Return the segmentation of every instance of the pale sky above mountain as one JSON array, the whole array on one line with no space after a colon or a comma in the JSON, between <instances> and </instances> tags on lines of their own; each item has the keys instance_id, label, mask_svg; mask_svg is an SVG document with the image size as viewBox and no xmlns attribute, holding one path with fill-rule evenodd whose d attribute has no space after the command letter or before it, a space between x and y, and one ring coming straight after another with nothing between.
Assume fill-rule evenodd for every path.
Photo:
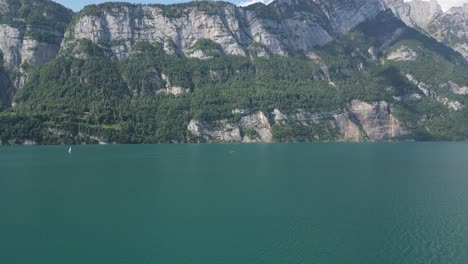
<instances>
[{"instance_id":1,"label":"pale sky above mountain","mask_svg":"<svg viewBox=\"0 0 468 264\"><path fill-rule=\"evenodd\" d=\"M105 2L109 2L109 0L79 0L81 1L73 0L55 0L55 1L76 11L80 10L83 6L91 4L96 4ZM442 6L444 10L446 10L454 6L460 6L464 3L468 3L468 0L438 0ZM186 2L190 0L133 0L126 2L146 3L150 3L169 4L173 3ZM261 2L268 3L274 0L231 0L231 2L238 4L243 4L243 5L257 2ZM123 0L118 0L121 1Z\"/></svg>"}]
</instances>

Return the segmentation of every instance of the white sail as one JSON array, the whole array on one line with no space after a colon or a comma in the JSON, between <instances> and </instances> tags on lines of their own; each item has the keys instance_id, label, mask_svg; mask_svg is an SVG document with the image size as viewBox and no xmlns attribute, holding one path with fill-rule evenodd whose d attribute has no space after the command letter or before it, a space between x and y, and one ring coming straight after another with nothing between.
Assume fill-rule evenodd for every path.
<instances>
[{"instance_id":1,"label":"white sail","mask_svg":"<svg viewBox=\"0 0 468 264\"><path fill-rule=\"evenodd\" d=\"M70 146L68 153L71 153L72 152L72 148Z\"/></svg>"}]
</instances>

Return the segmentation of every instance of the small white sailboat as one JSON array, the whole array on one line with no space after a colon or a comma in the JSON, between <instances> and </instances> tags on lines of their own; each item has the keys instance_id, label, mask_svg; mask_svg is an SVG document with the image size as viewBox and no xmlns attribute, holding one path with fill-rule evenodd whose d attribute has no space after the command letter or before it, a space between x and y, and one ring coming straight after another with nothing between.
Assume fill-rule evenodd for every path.
<instances>
[{"instance_id":1,"label":"small white sailboat","mask_svg":"<svg viewBox=\"0 0 468 264\"><path fill-rule=\"evenodd\" d=\"M70 147L68 151L69 154L73 153L72 152L72 148Z\"/></svg>"}]
</instances>

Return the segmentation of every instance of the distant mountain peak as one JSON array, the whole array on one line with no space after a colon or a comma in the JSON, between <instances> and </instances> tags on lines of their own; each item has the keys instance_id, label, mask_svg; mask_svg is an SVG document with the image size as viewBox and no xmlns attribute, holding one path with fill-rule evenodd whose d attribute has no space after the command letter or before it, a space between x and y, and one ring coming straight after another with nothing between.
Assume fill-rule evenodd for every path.
<instances>
[{"instance_id":1,"label":"distant mountain peak","mask_svg":"<svg viewBox=\"0 0 468 264\"><path fill-rule=\"evenodd\" d=\"M435 0L413 0L409 1L399 0L383 0L384 4L394 12L394 14L408 25L412 27L417 27L423 29L427 27L435 18L443 13L441 5Z\"/></svg>"}]
</instances>

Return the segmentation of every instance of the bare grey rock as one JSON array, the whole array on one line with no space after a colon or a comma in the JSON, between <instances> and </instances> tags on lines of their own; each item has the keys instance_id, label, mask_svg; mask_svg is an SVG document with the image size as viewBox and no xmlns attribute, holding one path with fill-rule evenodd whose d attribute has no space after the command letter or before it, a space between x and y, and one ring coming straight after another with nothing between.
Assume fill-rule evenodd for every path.
<instances>
[{"instance_id":1,"label":"bare grey rock","mask_svg":"<svg viewBox=\"0 0 468 264\"><path fill-rule=\"evenodd\" d=\"M193 119L189 124L187 129L196 137L207 142L247 142L245 143L260 142L265 143L272 142L273 136L271 130L271 126L267 118L263 112L256 112L256 113L242 117L238 123L234 124L230 123L226 120L222 120L211 122L201 122ZM245 133L250 131L254 131L256 136L250 137L248 136L252 133Z\"/></svg>"},{"instance_id":2,"label":"bare grey rock","mask_svg":"<svg viewBox=\"0 0 468 264\"><path fill-rule=\"evenodd\" d=\"M364 136L359 127L356 123L352 121L349 113L344 113L336 115L334 117L336 123L336 127L338 128L340 133L342 137L342 141L346 141L355 142L363 141L365 137Z\"/></svg>"},{"instance_id":3,"label":"bare grey rock","mask_svg":"<svg viewBox=\"0 0 468 264\"><path fill-rule=\"evenodd\" d=\"M39 8L46 8L45 5L50 4L46 1L42 1L37 3L21 3L13 1L0 0L0 16L6 15L7 19L2 21L7 24L0 24L0 54L2 58L0 67L4 68L5 70L14 72L15 79L10 80L10 84L14 88L7 91L0 91L0 93L8 95L7 101L9 102L19 89L23 86L27 79L27 72L25 69L31 66L37 66L48 62L56 57L60 49L59 43L63 34L57 31L58 29L52 25L36 23L32 24L28 24L29 20L24 18L26 13L19 14L14 12L10 12L10 4L31 5L35 5ZM42 14L44 20L48 20L48 15L46 11ZM71 11L64 8L62 9L68 13L71 17ZM65 21L53 21L60 23ZM0 90L6 88L0 86ZM33 20L38 21L37 17Z\"/></svg>"},{"instance_id":4,"label":"bare grey rock","mask_svg":"<svg viewBox=\"0 0 468 264\"><path fill-rule=\"evenodd\" d=\"M450 109L454 111L458 111L462 110L465 106L461 102L457 101L452 101L449 99L445 97L435 96L436 101L446 106Z\"/></svg>"},{"instance_id":5,"label":"bare grey rock","mask_svg":"<svg viewBox=\"0 0 468 264\"><path fill-rule=\"evenodd\" d=\"M12 69L18 66L21 62L21 57L19 51L21 47L22 43L22 39L19 30L10 26L6 25L0 24L0 49L3 55L4 62L4 66L8 69Z\"/></svg>"},{"instance_id":6,"label":"bare grey rock","mask_svg":"<svg viewBox=\"0 0 468 264\"><path fill-rule=\"evenodd\" d=\"M431 90L430 89L428 85L415 79L412 75L408 74L406 76L408 80L416 84L420 91L424 92L423 93L426 97L430 97L434 99L441 104L445 105L446 106L450 109L454 111L459 111L465 107L464 104L458 101L452 101L448 98L439 96L437 93ZM468 88L466 87L461 87L457 84L453 82L450 82L445 85L448 85L449 89L453 92L457 94L468 94Z\"/></svg>"},{"instance_id":7,"label":"bare grey rock","mask_svg":"<svg viewBox=\"0 0 468 264\"><path fill-rule=\"evenodd\" d=\"M324 63L322 59L318 54L314 52L311 52L307 54L307 56L308 58L320 67L324 75L324 78L328 80L330 84L334 86L334 84L331 79L330 76L328 66Z\"/></svg>"},{"instance_id":8,"label":"bare grey rock","mask_svg":"<svg viewBox=\"0 0 468 264\"><path fill-rule=\"evenodd\" d=\"M434 37L445 44L451 47L457 51L461 54L468 60L468 2L461 7L454 7L450 9L442 15L438 17L428 26L427 31Z\"/></svg>"},{"instance_id":9,"label":"bare grey rock","mask_svg":"<svg viewBox=\"0 0 468 264\"><path fill-rule=\"evenodd\" d=\"M448 84L450 91L456 94L461 95L468 95L468 87L466 86L461 86L455 83L450 81Z\"/></svg>"},{"instance_id":10,"label":"bare grey rock","mask_svg":"<svg viewBox=\"0 0 468 264\"><path fill-rule=\"evenodd\" d=\"M404 46L401 47L391 53L387 56L387 60L398 61L412 61L416 60L417 56L417 53L408 47Z\"/></svg>"},{"instance_id":11,"label":"bare grey rock","mask_svg":"<svg viewBox=\"0 0 468 264\"><path fill-rule=\"evenodd\" d=\"M443 11L439 3L435 0L413 0L409 1L399 0L383 0L384 3L393 11L395 15L403 21L409 26L414 27L418 27L423 29L427 28L430 23L436 18L443 13Z\"/></svg>"},{"instance_id":12,"label":"bare grey rock","mask_svg":"<svg viewBox=\"0 0 468 264\"><path fill-rule=\"evenodd\" d=\"M168 76L163 73L161 76L162 80L164 80L166 84L166 89L157 91L157 93L162 93L175 95L179 95L181 94L190 92L190 89L176 86L172 86Z\"/></svg>"},{"instance_id":13,"label":"bare grey rock","mask_svg":"<svg viewBox=\"0 0 468 264\"><path fill-rule=\"evenodd\" d=\"M394 99L397 101L405 103L409 103L420 100L423 98L420 94L414 93L410 94L406 94L401 96L394 96Z\"/></svg>"},{"instance_id":14,"label":"bare grey rock","mask_svg":"<svg viewBox=\"0 0 468 264\"><path fill-rule=\"evenodd\" d=\"M22 145L27 146L32 146L37 145L37 142L36 142L32 140L26 139L27 140L23 140Z\"/></svg>"},{"instance_id":15,"label":"bare grey rock","mask_svg":"<svg viewBox=\"0 0 468 264\"><path fill-rule=\"evenodd\" d=\"M241 133L239 127L229 124L226 120L214 122L209 124L205 122L195 121L197 120L192 120L188 126L188 130L195 136L202 139L207 142L238 142L242 141Z\"/></svg>"},{"instance_id":16,"label":"bare grey rock","mask_svg":"<svg viewBox=\"0 0 468 264\"><path fill-rule=\"evenodd\" d=\"M267 143L272 141L273 137L271 130L271 126L268 119L263 112L258 112L251 115L243 117L240 122L240 125L243 130L251 129L255 130L258 135L258 138L244 138L244 141L255 141L260 142Z\"/></svg>"},{"instance_id":17,"label":"bare grey rock","mask_svg":"<svg viewBox=\"0 0 468 264\"><path fill-rule=\"evenodd\" d=\"M452 48L456 51L460 53L467 61L468 59L468 43L455 43Z\"/></svg>"},{"instance_id":18,"label":"bare grey rock","mask_svg":"<svg viewBox=\"0 0 468 264\"><path fill-rule=\"evenodd\" d=\"M7 0L0 0L0 14L5 14L3 13L7 12L8 7L8 3Z\"/></svg>"},{"instance_id":19,"label":"bare grey rock","mask_svg":"<svg viewBox=\"0 0 468 264\"><path fill-rule=\"evenodd\" d=\"M233 115L234 114L238 114L245 115L249 113L251 111L247 109L235 109L231 111Z\"/></svg>"},{"instance_id":20,"label":"bare grey rock","mask_svg":"<svg viewBox=\"0 0 468 264\"><path fill-rule=\"evenodd\" d=\"M463 5L462 7L454 7L445 12L442 9L436 0L430 0L426 1L422 0L414 0L410 1L398 0L383 0L386 6L392 10L394 14L409 26L420 30L424 33L428 33L433 37L457 51L468 60L468 32L467 28L468 16L468 3Z\"/></svg>"},{"instance_id":21,"label":"bare grey rock","mask_svg":"<svg viewBox=\"0 0 468 264\"><path fill-rule=\"evenodd\" d=\"M300 109L294 112L288 114L282 113L279 109L275 109L272 113L276 124L283 125L292 122L298 123L303 126L308 127L312 126L317 123L321 120L326 119L333 119L333 114L328 112L316 113L311 113Z\"/></svg>"},{"instance_id":22,"label":"bare grey rock","mask_svg":"<svg viewBox=\"0 0 468 264\"><path fill-rule=\"evenodd\" d=\"M376 141L392 139L407 134L406 130L395 117L391 114L391 106L385 101L370 103L363 102L358 100L353 100L349 107L352 114L360 123L370 141Z\"/></svg>"},{"instance_id":23,"label":"bare grey rock","mask_svg":"<svg viewBox=\"0 0 468 264\"><path fill-rule=\"evenodd\" d=\"M299 110L294 113L286 114L282 112L278 109L274 109L272 113L276 124L282 126L293 123L299 124L305 127L311 127L325 120L329 120L332 126L339 132L340 136L338 140L343 141L348 141L357 142L365 140L365 136L361 131L359 127L351 118L350 114L346 112L338 114L334 114L326 112L322 113L311 113Z\"/></svg>"},{"instance_id":24,"label":"bare grey rock","mask_svg":"<svg viewBox=\"0 0 468 264\"><path fill-rule=\"evenodd\" d=\"M431 96L432 94L433 93L429 90L429 86L426 84L417 80L410 74L406 74L406 78L410 81L414 83L423 94L427 97Z\"/></svg>"},{"instance_id":25,"label":"bare grey rock","mask_svg":"<svg viewBox=\"0 0 468 264\"><path fill-rule=\"evenodd\" d=\"M173 54L178 53L203 59L211 57L201 51L191 51L192 46L200 39L209 39L219 44L225 54L245 56L270 56L268 54L287 55L289 50L309 52L316 47L328 44L339 36L352 30L359 24L378 15L384 9L379 0L350 0L345 3L341 1L309 0L278 0L267 6L255 5L247 7L240 7L227 3L216 5L214 12L207 12L198 8L196 3L183 6L170 6L179 12L180 16L167 16L162 7L150 5L124 5L112 8L99 5L103 15L81 15L67 32L63 48L67 48L77 39L89 39L95 44L110 43L115 57L119 59L126 57L136 43L140 42L159 43L174 43L170 46L164 45L166 52ZM282 19L276 20L262 16L258 8L266 8Z\"/></svg>"}]
</instances>

